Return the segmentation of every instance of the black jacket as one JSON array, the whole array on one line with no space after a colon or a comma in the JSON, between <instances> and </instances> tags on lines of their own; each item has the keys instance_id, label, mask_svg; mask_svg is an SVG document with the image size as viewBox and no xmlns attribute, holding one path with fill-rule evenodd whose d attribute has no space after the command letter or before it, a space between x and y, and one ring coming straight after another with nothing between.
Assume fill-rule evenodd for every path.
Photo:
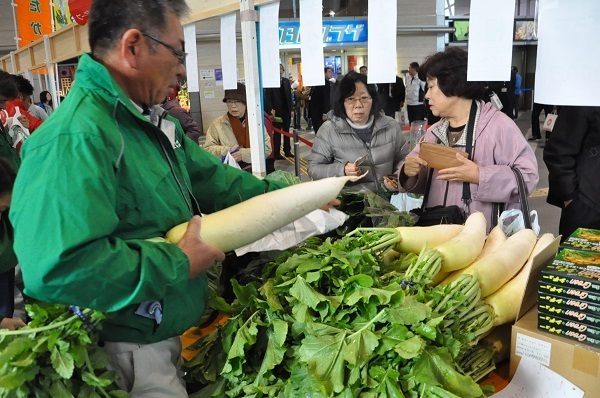
<instances>
[{"instance_id":1,"label":"black jacket","mask_svg":"<svg viewBox=\"0 0 600 398\"><path fill-rule=\"evenodd\" d=\"M331 82L325 79L325 85L321 86L316 86L312 87L310 97L310 114L313 121L317 120L321 120L323 114L327 114L331 108L330 103L331 86Z\"/></svg>"},{"instance_id":2,"label":"black jacket","mask_svg":"<svg viewBox=\"0 0 600 398\"><path fill-rule=\"evenodd\" d=\"M564 207L564 202L577 198L590 208L600 211L600 185L598 181L598 170L600 170L600 107L585 107L563 106L553 129L552 135L545 148L543 158L547 166L549 174L549 190L547 202L560 207Z\"/></svg>"},{"instance_id":3,"label":"black jacket","mask_svg":"<svg viewBox=\"0 0 600 398\"><path fill-rule=\"evenodd\" d=\"M292 94L291 85L289 79L281 77L280 82L280 88L266 88L264 91L264 108L266 112L270 114L273 108L276 112L276 116L290 119L290 112L294 110L292 99Z\"/></svg>"},{"instance_id":4,"label":"black jacket","mask_svg":"<svg viewBox=\"0 0 600 398\"><path fill-rule=\"evenodd\" d=\"M406 94L406 89L404 83L400 77L396 76L396 80L395 83L382 83L377 85L378 91L378 95L382 109L383 109L386 116L395 117L395 112L400 110L401 104L404 102Z\"/></svg>"}]
</instances>

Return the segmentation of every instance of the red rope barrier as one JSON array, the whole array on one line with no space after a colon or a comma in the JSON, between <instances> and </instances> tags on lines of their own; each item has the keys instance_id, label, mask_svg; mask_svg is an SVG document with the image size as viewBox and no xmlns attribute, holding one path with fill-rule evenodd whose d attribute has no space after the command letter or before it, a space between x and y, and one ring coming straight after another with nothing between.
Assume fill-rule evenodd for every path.
<instances>
[{"instance_id":1,"label":"red rope barrier","mask_svg":"<svg viewBox=\"0 0 600 398\"><path fill-rule=\"evenodd\" d=\"M293 134L289 132L287 132L273 126L273 128L272 126L273 131L288 137L293 138ZM314 146L312 142L300 136L298 136L299 141L301 141L310 147ZM403 126L402 130L405 131L410 131L410 126ZM427 129L430 126L426 126Z\"/></svg>"}]
</instances>

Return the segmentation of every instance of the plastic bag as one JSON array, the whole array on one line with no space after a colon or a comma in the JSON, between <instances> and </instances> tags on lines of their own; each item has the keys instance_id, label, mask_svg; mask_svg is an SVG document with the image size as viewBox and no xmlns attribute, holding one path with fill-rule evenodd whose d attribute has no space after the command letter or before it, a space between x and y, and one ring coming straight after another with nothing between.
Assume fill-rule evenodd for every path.
<instances>
[{"instance_id":1,"label":"plastic bag","mask_svg":"<svg viewBox=\"0 0 600 398\"><path fill-rule=\"evenodd\" d=\"M240 165L239 164L233 157L230 152L226 152L228 153L222 158L222 163L227 164L232 167L239 169L241 169Z\"/></svg>"},{"instance_id":2,"label":"plastic bag","mask_svg":"<svg viewBox=\"0 0 600 398\"><path fill-rule=\"evenodd\" d=\"M510 236L519 231L525 228L525 224L522 211L519 209L510 209L502 212L499 218L499 224L506 236ZM530 210L530 218L532 229L536 235L539 235L540 229L538 215L536 210Z\"/></svg>"},{"instance_id":3,"label":"plastic bag","mask_svg":"<svg viewBox=\"0 0 600 398\"><path fill-rule=\"evenodd\" d=\"M8 132L13 141L13 148L17 148L18 145L26 140L31 135L28 129L24 127L18 119L21 115L19 107L15 107L16 111L13 117L8 119L7 122L9 126L9 130Z\"/></svg>"},{"instance_id":4,"label":"plastic bag","mask_svg":"<svg viewBox=\"0 0 600 398\"><path fill-rule=\"evenodd\" d=\"M329 212L318 209L272 233L250 244L235 250L236 255L240 256L249 252L261 252L273 250L285 250L302 242L308 238L316 235L320 235L330 231L342 225L350 216L332 207Z\"/></svg>"},{"instance_id":5,"label":"plastic bag","mask_svg":"<svg viewBox=\"0 0 600 398\"><path fill-rule=\"evenodd\" d=\"M398 194L393 194L389 202L396 207L400 211L410 211L416 208L421 208L423 201L423 195L419 195L416 198L413 194L405 193L396 193Z\"/></svg>"},{"instance_id":6,"label":"plastic bag","mask_svg":"<svg viewBox=\"0 0 600 398\"><path fill-rule=\"evenodd\" d=\"M552 132L554 126L558 115L556 112L552 112L546 116L542 129L545 131Z\"/></svg>"}]
</instances>

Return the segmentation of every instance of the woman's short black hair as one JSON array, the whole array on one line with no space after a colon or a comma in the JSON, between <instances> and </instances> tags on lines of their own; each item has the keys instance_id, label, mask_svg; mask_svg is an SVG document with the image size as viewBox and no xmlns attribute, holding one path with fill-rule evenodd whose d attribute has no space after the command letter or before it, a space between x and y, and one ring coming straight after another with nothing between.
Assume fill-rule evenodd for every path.
<instances>
[{"instance_id":1,"label":"woman's short black hair","mask_svg":"<svg viewBox=\"0 0 600 398\"><path fill-rule=\"evenodd\" d=\"M480 99L483 95L483 86L482 82L474 81L467 81L467 67L468 55L466 51L457 47L449 47L444 51L429 56L419 69L419 79L425 81L436 77L438 86L444 95L448 97L460 97L470 99Z\"/></svg>"},{"instance_id":2,"label":"woman's short black hair","mask_svg":"<svg viewBox=\"0 0 600 398\"><path fill-rule=\"evenodd\" d=\"M377 91L375 85L367 83L367 76L363 74L360 74L354 71L349 71L344 77L339 84L339 97L334 107L334 114L339 117L343 118L347 118L348 116L345 109L344 104L345 99L353 95L356 90L356 83L361 82L366 86L369 94L372 98L372 105L370 115L377 115L380 111Z\"/></svg>"}]
</instances>

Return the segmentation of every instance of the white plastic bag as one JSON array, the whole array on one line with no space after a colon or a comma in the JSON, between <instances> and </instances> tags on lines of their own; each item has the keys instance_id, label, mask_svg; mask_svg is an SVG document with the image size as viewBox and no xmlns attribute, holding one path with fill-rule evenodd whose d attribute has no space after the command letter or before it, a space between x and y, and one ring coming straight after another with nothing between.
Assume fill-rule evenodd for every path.
<instances>
[{"instance_id":1,"label":"white plastic bag","mask_svg":"<svg viewBox=\"0 0 600 398\"><path fill-rule=\"evenodd\" d=\"M503 109L503 105L501 101L496 93L492 91L490 95L490 101L493 106L499 110Z\"/></svg>"},{"instance_id":2,"label":"white plastic bag","mask_svg":"<svg viewBox=\"0 0 600 398\"><path fill-rule=\"evenodd\" d=\"M506 236L510 236L519 231L525 228L525 224L522 211L518 209L505 210L507 211L502 212L499 218L499 224ZM539 236L540 228L538 218L537 210L530 210L530 217L531 227L535 234Z\"/></svg>"},{"instance_id":3,"label":"white plastic bag","mask_svg":"<svg viewBox=\"0 0 600 398\"><path fill-rule=\"evenodd\" d=\"M543 125L542 128L544 131L552 132L554 126L558 115L555 111L551 113L546 115L546 117Z\"/></svg>"},{"instance_id":4,"label":"white plastic bag","mask_svg":"<svg viewBox=\"0 0 600 398\"><path fill-rule=\"evenodd\" d=\"M18 144L25 141L31 135L28 129L24 127L18 119L21 115L19 107L15 107L16 111L13 117L7 120L9 128L8 132L13 141L13 148L16 148Z\"/></svg>"},{"instance_id":5,"label":"white plastic bag","mask_svg":"<svg viewBox=\"0 0 600 398\"><path fill-rule=\"evenodd\" d=\"M391 195L390 203L396 207L400 211L409 211L416 208L421 208L423 200L423 195L418 195L421 197L414 197L407 193L399 193Z\"/></svg>"},{"instance_id":6,"label":"white plastic bag","mask_svg":"<svg viewBox=\"0 0 600 398\"><path fill-rule=\"evenodd\" d=\"M223 157L222 163L227 164L232 167L239 169L241 169L241 168L238 163L233 157L230 152L227 152L227 153L224 158Z\"/></svg>"},{"instance_id":7,"label":"white plastic bag","mask_svg":"<svg viewBox=\"0 0 600 398\"><path fill-rule=\"evenodd\" d=\"M240 256L249 252L258 252L274 250L285 250L302 242L310 237L328 232L342 225L350 216L332 207L328 212L320 209L314 211L255 242L235 250L236 255Z\"/></svg>"}]
</instances>

